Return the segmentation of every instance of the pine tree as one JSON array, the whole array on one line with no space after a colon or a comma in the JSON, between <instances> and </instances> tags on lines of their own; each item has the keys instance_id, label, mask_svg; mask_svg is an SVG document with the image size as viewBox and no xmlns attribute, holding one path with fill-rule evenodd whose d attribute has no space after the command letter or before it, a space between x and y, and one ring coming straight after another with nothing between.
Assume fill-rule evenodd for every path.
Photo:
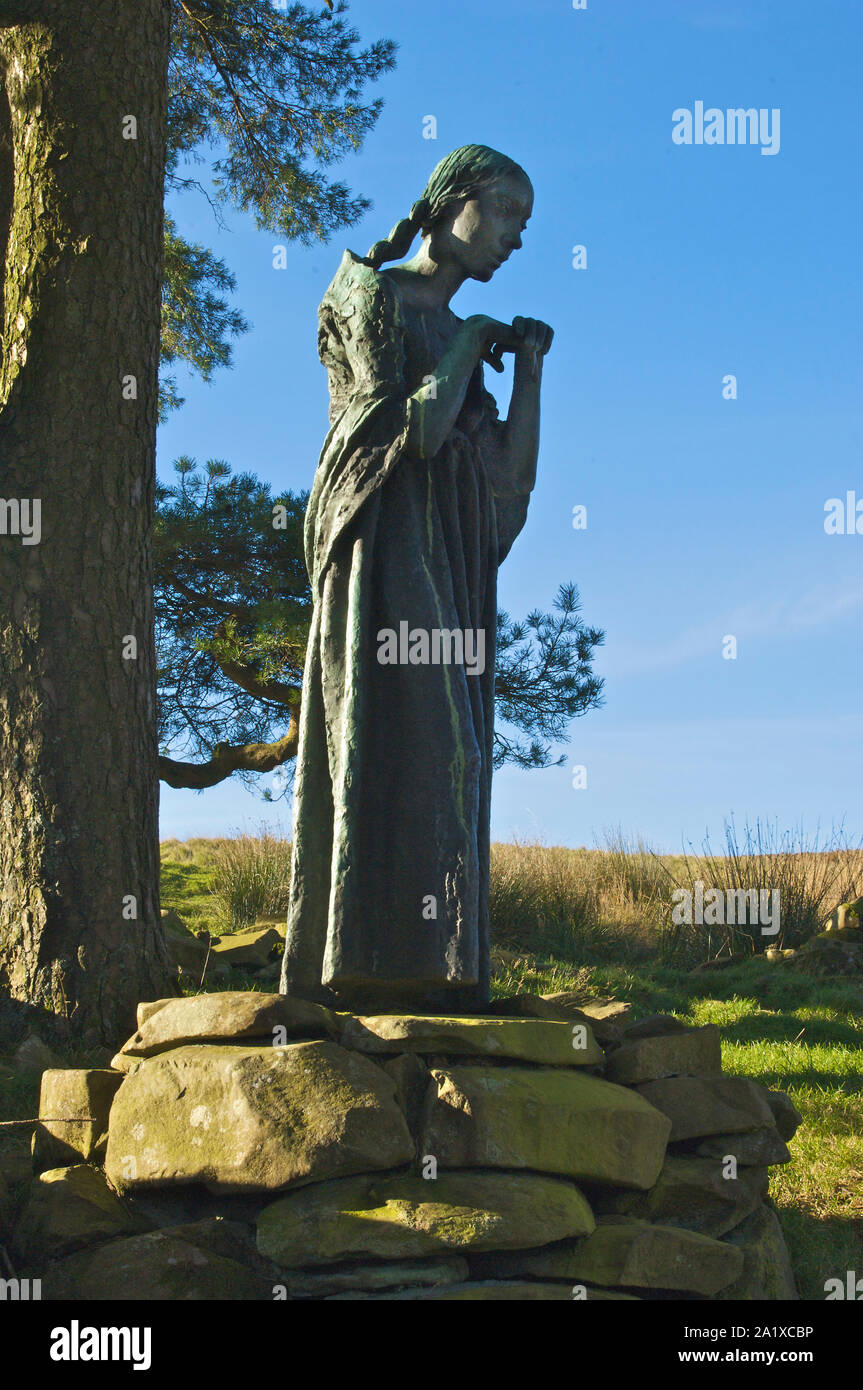
<instances>
[{"instance_id":1,"label":"pine tree","mask_svg":"<svg viewBox=\"0 0 863 1390\"><path fill-rule=\"evenodd\" d=\"M123 0L81 7L57 0L34 4L6 0L0 11L0 233L4 266L0 379L0 984L14 1000L27 1001L35 1021L56 1014L91 1037L114 1042L134 1025L137 1000L163 996L172 989L158 912L158 791L154 729L155 660L150 551L153 507L170 11L165 0Z\"/></svg>"},{"instance_id":2,"label":"pine tree","mask_svg":"<svg viewBox=\"0 0 863 1390\"><path fill-rule=\"evenodd\" d=\"M359 33L341 18L348 6L339 3L332 14L299 4L276 6L269 0L173 0L169 79L167 193L196 189L208 198L220 223L225 205L252 213L258 226L290 242L326 241L333 232L358 220L370 206L368 200L352 193L343 181L328 178L329 167L360 147L379 116L382 101L364 99L364 88L394 66L395 45L383 39L359 50ZM216 367L231 364L231 341L249 327L240 311L230 308L226 295L236 288L230 269L207 248L187 242L168 218L163 299L162 361L167 366L180 359L208 381ZM182 404L173 372L162 373L161 415ZM207 148L214 151L207 182L192 174Z\"/></svg>"},{"instance_id":3,"label":"pine tree","mask_svg":"<svg viewBox=\"0 0 863 1390\"><path fill-rule=\"evenodd\" d=\"M183 358L205 374L229 359L229 338L243 327L242 316L227 305L231 274L207 249L186 243L163 215L165 187L191 186L186 165L212 150L213 204L231 203L288 238L314 239L361 214L365 203L327 175L327 168L359 145L378 115L379 103L364 101L363 88L393 64L393 46L382 41L361 52L339 4L330 12L252 0L0 0L0 763L0 988L42 1021L53 1014L87 1037L113 1043L132 1030L138 1000L163 996L172 988L159 924L156 699L152 556L160 335L166 363Z\"/></svg>"}]
</instances>

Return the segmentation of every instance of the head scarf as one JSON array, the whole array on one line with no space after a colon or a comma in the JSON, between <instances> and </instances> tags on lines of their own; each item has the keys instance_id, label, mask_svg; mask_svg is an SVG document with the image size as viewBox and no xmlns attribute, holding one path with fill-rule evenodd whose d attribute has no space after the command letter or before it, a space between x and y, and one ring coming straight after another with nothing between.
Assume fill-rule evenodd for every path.
<instances>
[{"instance_id":1,"label":"head scarf","mask_svg":"<svg viewBox=\"0 0 863 1390\"><path fill-rule=\"evenodd\" d=\"M524 170L512 159L486 146L480 145L467 145L458 148L442 159L432 172L421 198L414 203L408 217L397 223L386 240L377 242L370 248L367 259L375 269L385 261L405 256L419 231L425 232L437 223L450 205L474 194L502 177L516 175L530 182Z\"/></svg>"}]
</instances>

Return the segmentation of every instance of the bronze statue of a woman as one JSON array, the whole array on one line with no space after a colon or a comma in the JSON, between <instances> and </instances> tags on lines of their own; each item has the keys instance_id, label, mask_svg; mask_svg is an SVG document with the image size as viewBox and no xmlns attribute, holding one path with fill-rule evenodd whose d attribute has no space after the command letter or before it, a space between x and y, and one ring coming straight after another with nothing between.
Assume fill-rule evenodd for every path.
<instances>
[{"instance_id":1,"label":"bronze statue of a woman","mask_svg":"<svg viewBox=\"0 0 863 1390\"><path fill-rule=\"evenodd\" d=\"M314 601L305 668L296 779L292 880L282 984L285 993L350 1009L470 1012L487 1004L489 987L488 897L497 571L523 525L536 474L542 363L553 336L547 324L523 317L506 324L479 314L460 321L448 305L465 279L488 282L520 242L533 205L533 187L520 165L487 147L472 145L453 151L434 170L423 195L385 241L374 244L365 260L347 251L320 307L319 352L329 376L331 426L316 472L306 519L305 548ZM513 394L506 422L483 385L482 362L502 372L501 352L515 353ZM423 242L414 258L387 270L382 265L405 255L419 233Z\"/></svg>"}]
</instances>

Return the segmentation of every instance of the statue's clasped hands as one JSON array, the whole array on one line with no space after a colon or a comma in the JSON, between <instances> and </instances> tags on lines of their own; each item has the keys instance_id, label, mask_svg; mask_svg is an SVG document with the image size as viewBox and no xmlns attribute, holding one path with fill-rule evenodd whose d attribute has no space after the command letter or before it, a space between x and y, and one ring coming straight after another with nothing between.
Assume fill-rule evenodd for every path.
<instances>
[{"instance_id":1,"label":"statue's clasped hands","mask_svg":"<svg viewBox=\"0 0 863 1390\"><path fill-rule=\"evenodd\" d=\"M479 335L479 356L498 373L503 372L504 368L501 353L511 351L532 368L532 377L538 374L539 359L550 350L555 331L547 324L534 318L515 317L510 325L484 315L475 315L466 321Z\"/></svg>"}]
</instances>

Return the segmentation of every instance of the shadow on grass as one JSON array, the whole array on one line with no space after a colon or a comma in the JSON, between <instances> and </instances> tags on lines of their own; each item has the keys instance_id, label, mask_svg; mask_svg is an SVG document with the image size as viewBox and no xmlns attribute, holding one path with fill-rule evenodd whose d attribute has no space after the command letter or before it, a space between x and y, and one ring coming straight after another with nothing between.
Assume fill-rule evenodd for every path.
<instances>
[{"instance_id":1,"label":"shadow on grass","mask_svg":"<svg viewBox=\"0 0 863 1390\"><path fill-rule=\"evenodd\" d=\"M236 968L231 970L230 974L211 978L206 974L201 985L190 981L188 977L184 977L181 983L181 990L184 997L227 992L250 992L268 994L279 994L279 977L270 975L261 975L250 971L246 972Z\"/></svg>"},{"instance_id":2,"label":"shadow on grass","mask_svg":"<svg viewBox=\"0 0 863 1390\"><path fill-rule=\"evenodd\" d=\"M807 1301L826 1301L825 1285L828 1280L839 1279L844 1287L849 1272L856 1271L858 1276L863 1269L863 1222L833 1216L820 1218L799 1209L781 1207L777 1212L788 1247L800 1298Z\"/></svg>"},{"instance_id":3,"label":"shadow on grass","mask_svg":"<svg viewBox=\"0 0 863 1390\"><path fill-rule=\"evenodd\" d=\"M834 1020L803 1018L794 1013L772 1012L745 1016L736 1021L722 1023L723 1038L729 1042L744 1043L762 1042L789 1043L799 1042L805 1045L834 1045L845 1046L855 1050L863 1049L863 1030L853 1023Z\"/></svg>"},{"instance_id":4,"label":"shadow on grass","mask_svg":"<svg viewBox=\"0 0 863 1390\"><path fill-rule=\"evenodd\" d=\"M841 1073L802 1068L794 1070L776 1068L766 1068L757 1072L757 1079L760 1084L792 1092L798 1089L810 1088L830 1093L841 1092L853 1096L859 1096L863 1087L863 1067L859 1069Z\"/></svg>"},{"instance_id":5,"label":"shadow on grass","mask_svg":"<svg viewBox=\"0 0 863 1390\"><path fill-rule=\"evenodd\" d=\"M617 991L635 1005L643 1002L652 1011L666 1010L678 1013L687 1013L693 1004L703 1000L730 1001L747 998L766 1010L780 1011L786 1016L799 1009L820 1007L843 1013L863 1013L863 985L850 981L832 981L755 960L751 963L701 975L660 962L619 964L586 952L575 959L557 961L560 967L574 970L583 965L590 965L604 989ZM848 1025L848 1040L859 1046L863 1041L863 1031ZM810 1028L816 1026L811 1020L801 1020L800 1026Z\"/></svg>"}]
</instances>

